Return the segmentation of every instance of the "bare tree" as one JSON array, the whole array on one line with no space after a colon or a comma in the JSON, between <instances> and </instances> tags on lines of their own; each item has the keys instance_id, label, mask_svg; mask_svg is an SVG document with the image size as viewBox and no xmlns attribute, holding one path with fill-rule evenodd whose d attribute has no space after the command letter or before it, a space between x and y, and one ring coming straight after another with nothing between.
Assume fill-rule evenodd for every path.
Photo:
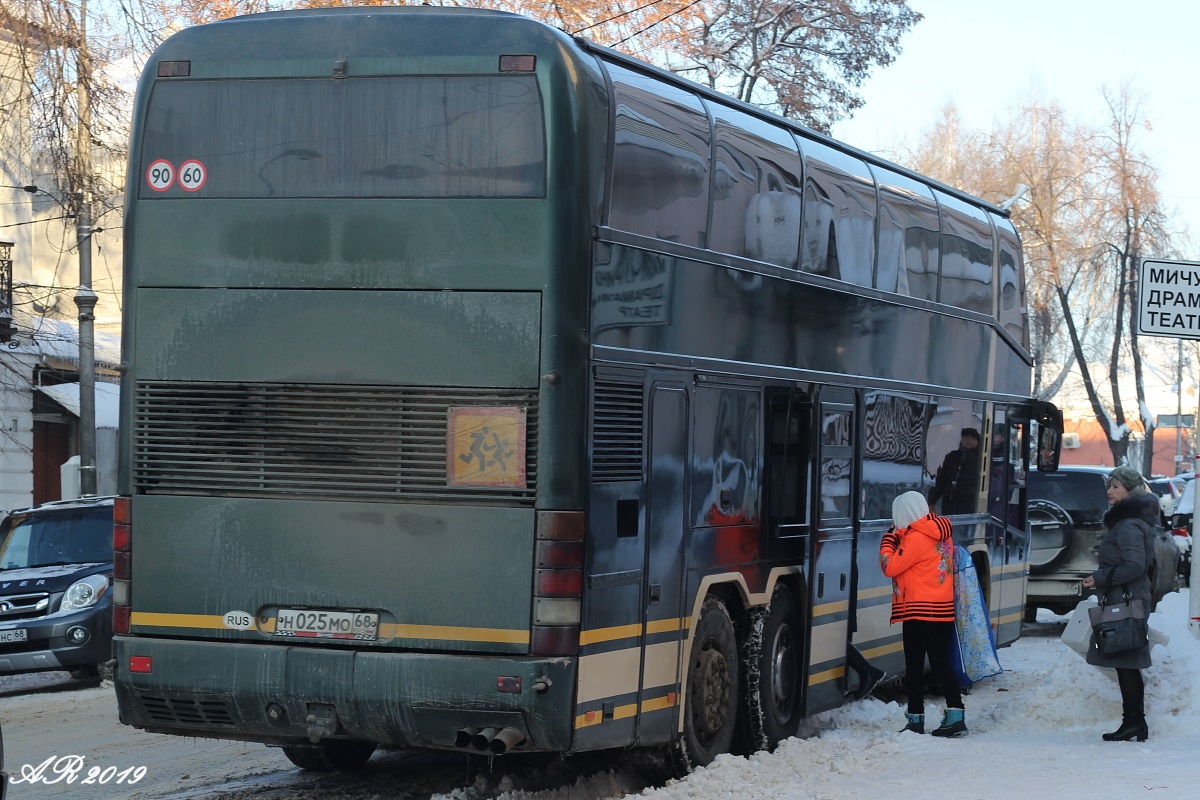
<instances>
[{"instance_id":1,"label":"bare tree","mask_svg":"<svg viewBox=\"0 0 1200 800\"><path fill-rule=\"evenodd\" d=\"M696 75L702 83L725 90L744 101L756 103L823 132L861 106L864 101L854 90L861 85L874 67L889 65L900 51L900 38L923 18L902 0L813 0L807 3L784 0L724 0L704 5L702 25L683 43L677 54L683 60L673 68L679 73Z\"/></svg>"},{"instance_id":2,"label":"bare tree","mask_svg":"<svg viewBox=\"0 0 1200 800\"><path fill-rule=\"evenodd\" d=\"M1128 461L1132 419L1140 418L1148 439L1142 469L1149 473L1155 420L1147 411L1143 352L1136 331L1138 265L1145 255L1169 252L1171 236L1157 187L1158 175L1137 147L1137 134L1144 122L1136 97L1127 87L1116 94L1107 93L1109 124L1101 129L1072 123L1057 103L1032 102L1006 123L998 123L990 133L964 132L951 106L906 156L917 169L997 203L1025 187L1012 207L1012 219L1022 239L1027 273L1036 394L1047 398L1057 391L1073 364L1079 371L1090 407L1105 433L1116 464ZM1134 398L1123 398L1121 377L1126 368L1134 372ZM1049 363L1059 367L1057 377L1043 374Z\"/></svg>"},{"instance_id":3,"label":"bare tree","mask_svg":"<svg viewBox=\"0 0 1200 800\"><path fill-rule=\"evenodd\" d=\"M1104 182L1106 205L1100 209L1101 236L1098 242L1096 257L1110 277L1117 304L1113 318L1113 331L1109 359L1109 379L1114 419L1101 421L1108 429L1114 458L1121 464L1128 456L1128 428L1118 383L1123 366L1130 362L1134 375L1136 407L1146 433L1142 472L1150 475L1156 422L1146 403L1145 371L1137 327L1139 268L1142 257L1163 252L1169 245L1169 235L1158 185L1158 173L1136 146L1138 130L1146 127L1139 100L1127 85L1116 92L1104 91L1109 113L1108 127L1098 138L1094 155ZM1096 397L1090 395L1094 407L1101 408Z\"/></svg>"},{"instance_id":4,"label":"bare tree","mask_svg":"<svg viewBox=\"0 0 1200 800\"><path fill-rule=\"evenodd\" d=\"M864 101L855 91L875 67L889 65L900 51L900 38L923 18L903 0L649 0L635 4L600 0L549 2L542 0L444 0L436 4L500 9L527 14L575 35L582 35L604 45L642 57L748 102L756 103L821 131L828 131L832 124L851 115ZM134 0L155 23L144 30L170 30L181 24L198 24L239 14L287 8L351 5L403 5L389 0L195 0Z\"/></svg>"}]
</instances>

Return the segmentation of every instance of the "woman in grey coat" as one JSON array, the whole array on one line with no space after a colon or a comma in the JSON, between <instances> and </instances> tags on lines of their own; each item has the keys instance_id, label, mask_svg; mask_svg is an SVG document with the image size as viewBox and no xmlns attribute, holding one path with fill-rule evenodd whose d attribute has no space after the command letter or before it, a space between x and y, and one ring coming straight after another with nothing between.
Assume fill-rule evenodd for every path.
<instances>
[{"instance_id":1,"label":"woman in grey coat","mask_svg":"<svg viewBox=\"0 0 1200 800\"><path fill-rule=\"evenodd\" d=\"M1121 603L1126 590L1132 599L1141 599L1148 613L1151 606L1151 588L1147 573L1152 556L1152 526L1157 525L1161 512L1157 496L1150 491L1141 475L1131 467L1120 465L1109 474L1107 494L1110 506L1104 517L1106 530L1099 547L1099 568L1083 580L1084 589L1098 589L1101 602L1105 604ZM1111 656L1099 654L1094 632L1086 659L1090 665L1115 668L1122 697L1123 722L1117 730L1103 735L1105 741L1144 741L1149 737L1144 711L1144 683L1141 671L1151 665L1148 642L1139 649Z\"/></svg>"}]
</instances>

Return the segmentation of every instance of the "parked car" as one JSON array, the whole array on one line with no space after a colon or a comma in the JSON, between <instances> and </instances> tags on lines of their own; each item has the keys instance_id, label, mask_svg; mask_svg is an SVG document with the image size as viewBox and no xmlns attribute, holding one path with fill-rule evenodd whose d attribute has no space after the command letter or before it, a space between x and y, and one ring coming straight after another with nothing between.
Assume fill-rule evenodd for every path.
<instances>
[{"instance_id":1,"label":"parked car","mask_svg":"<svg viewBox=\"0 0 1200 800\"><path fill-rule=\"evenodd\" d=\"M1146 480L1152 491L1159 496L1164 518L1168 520L1175 512L1175 508L1186 486L1186 482L1178 477L1170 478L1163 476L1156 476Z\"/></svg>"},{"instance_id":2,"label":"parked car","mask_svg":"<svg viewBox=\"0 0 1200 800\"><path fill-rule=\"evenodd\" d=\"M76 677L99 677L111 659L112 621L111 587L113 572L112 524L112 497L53 502L29 509L13 510L0 524L0 675L55 670L69 671Z\"/></svg>"},{"instance_id":3,"label":"parked car","mask_svg":"<svg viewBox=\"0 0 1200 800\"><path fill-rule=\"evenodd\" d=\"M1098 565L1098 548L1104 533L1103 517L1108 508L1106 485L1110 467L1063 465L1054 473L1032 472L1029 478L1029 523L1031 536L1026 608L1026 619L1032 619L1040 606L1062 615L1071 611L1085 595L1081 583L1083 578L1095 571ZM1180 553L1172 535L1163 527L1154 527L1154 559L1149 568L1153 603L1177 588Z\"/></svg>"},{"instance_id":4,"label":"parked car","mask_svg":"<svg viewBox=\"0 0 1200 800\"><path fill-rule=\"evenodd\" d=\"M1176 506L1175 511L1170 520L1170 530L1180 551L1180 563L1179 568L1181 585L1186 586L1190 584L1191 567L1191 556L1193 541L1192 521L1193 517L1195 481L1188 481L1185 487L1184 492Z\"/></svg>"}]
</instances>

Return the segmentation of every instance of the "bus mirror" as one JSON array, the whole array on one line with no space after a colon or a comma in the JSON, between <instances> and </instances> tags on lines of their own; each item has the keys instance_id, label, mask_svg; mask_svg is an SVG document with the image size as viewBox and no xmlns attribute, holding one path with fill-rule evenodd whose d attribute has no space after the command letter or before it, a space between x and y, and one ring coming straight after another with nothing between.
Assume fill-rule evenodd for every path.
<instances>
[{"instance_id":1,"label":"bus mirror","mask_svg":"<svg viewBox=\"0 0 1200 800\"><path fill-rule=\"evenodd\" d=\"M1060 458L1062 442L1063 420L1062 412L1050 402L1040 402L1035 404L1034 412L1037 423L1038 435L1036 465L1039 472L1054 472L1058 469Z\"/></svg>"},{"instance_id":2,"label":"bus mirror","mask_svg":"<svg viewBox=\"0 0 1200 800\"><path fill-rule=\"evenodd\" d=\"M1061 444L1061 433L1049 426L1045 425L1039 427L1039 439L1037 457L1037 469L1041 472L1054 472L1058 470Z\"/></svg>"}]
</instances>

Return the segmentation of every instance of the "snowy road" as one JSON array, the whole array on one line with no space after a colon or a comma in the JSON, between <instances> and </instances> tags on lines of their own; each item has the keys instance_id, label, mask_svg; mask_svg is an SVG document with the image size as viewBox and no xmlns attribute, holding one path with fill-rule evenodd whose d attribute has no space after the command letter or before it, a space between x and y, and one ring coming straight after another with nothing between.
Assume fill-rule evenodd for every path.
<instances>
[{"instance_id":1,"label":"snowy road","mask_svg":"<svg viewBox=\"0 0 1200 800\"><path fill-rule=\"evenodd\" d=\"M648 791L633 774L618 768L600 771L592 761L496 760L490 773L487 761L456 753L378 752L364 771L348 775L313 775L293 768L278 751L254 744L184 739L142 733L117 724L112 689L59 681L50 692L14 682L33 678L0 678L0 719L3 723L9 769L19 776L23 765L34 766L55 755L80 754L89 766L147 767L145 778L133 786L13 785L13 800L40 798L162 800L374 800L378 798L464 800L602 800L637 795L653 800L720 799L848 800L885 797L892 800L953 796L970 800L1007 800L1024 797L1190 800L1200 796L1200 646L1187 629L1187 591L1165 597L1150 624L1170 637L1170 643L1153 651L1155 665L1146 672L1150 741L1139 743L1102 743L1100 734L1117 726L1121 700L1114 680L1090 666L1058 640L1063 621L1045 616L1011 647L1000 651L1005 673L977 684L966 699L969 736L955 741L900 733L902 709L885 693L808 720L804 738L785 741L775 753L743 758L727 756L684 780ZM937 719L941 698L929 698L926 712Z\"/></svg>"},{"instance_id":2,"label":"snowy road","mask_svg":"<svg viewBox=\"0 0 1200 800\"><path fill-rule=\"evenodd\" d=\"M338 775L306 773L292 766L279 750L259 744L173 737L146 733L119 724L112 686L72 680L60 673L0 678L0 722L3 726L6 766L17 782L24 775L35 778L10 785L11 800L102 800L106 798L137 800L318 800L365 800L382 797L414 800L436 796L493 797L513 789L541 791L575 782L575 770L546 757L518 757L490 770L485 758L465 754L403 750L378 752L362 772ZM593 796L618 797L636 786L628 782L609 788L607 777ZM75 763L83 766L72 783L55 773L56 765L68 772ZM83 781L94 767L98 781L88 786ZM106 783L99 781L110 767ZM140 771L144 776L131 783Z\"/></svg>"}]
</instances>

